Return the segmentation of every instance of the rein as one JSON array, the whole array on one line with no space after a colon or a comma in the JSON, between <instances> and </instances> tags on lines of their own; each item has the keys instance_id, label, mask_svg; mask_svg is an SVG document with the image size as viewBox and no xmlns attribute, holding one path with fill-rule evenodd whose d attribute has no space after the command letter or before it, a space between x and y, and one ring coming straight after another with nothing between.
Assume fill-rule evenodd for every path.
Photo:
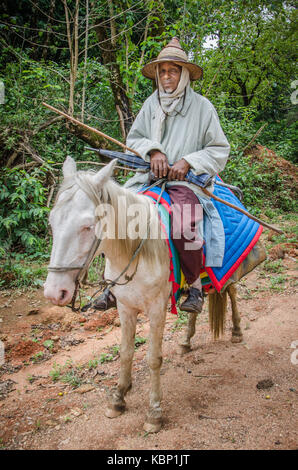
<instances>
[{"instance_id":1,"label":"rein","mask_svg":"<svg viewBox=\"0 0 298 470\"><path fill-rule=\"evenodd\" d=\"M90 266L102 240L96 236L92 244L85 261L82 266L48 266L47 270L50 272L65 272L79 270L76 276L74 293L70 305L65 305L73 310L71 311L81 311L81 297L79 307L76 308L75 305L77 294L81 286L81 280L86 279ZM105 289L109 289L116 285L125 285L132 281L137 271L139 260L138 261L135 270L130 277L126 273L132 263L139 254L149 234L149 221L147 227L147 237L142 239L139 245L135 251L126 267L123 270L114 280L106 280L104 279L98 282L98 286L102 286L92 295L91 300L101 289L105 285ZM76 178L76 182L89 198L95 202L95 207L100 203L100 199L92 187L87 190L86 189L79 178ZM166 181L165 179L160 179L141 192L144 192L162 183L162 188L156 204L157 205L159 204L161 197L165 189ZM121 283L116 282L125 274L126 282Z\"/></svg>"}]
</instances>

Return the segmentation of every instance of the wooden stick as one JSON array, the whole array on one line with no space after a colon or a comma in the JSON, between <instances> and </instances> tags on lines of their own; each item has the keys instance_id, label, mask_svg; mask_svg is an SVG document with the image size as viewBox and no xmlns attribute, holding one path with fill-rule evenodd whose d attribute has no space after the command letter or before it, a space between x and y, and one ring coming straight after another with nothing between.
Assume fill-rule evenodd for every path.
<instances>
[{"instance_id":1,"label":"wooden stick","mask_svg":"<svg viewBox=\"0 0 298 470\"><path fill-rule=\"evenodd\" d=\"M205 188L200 187L201 190L208 196L214 199L219 202L223 203L228 206L242 213L251 219L254 220L260 224L280 234L284 233L282 230L271 225L252 215L246 211L239 207L235 206L235 205L216 196L210 192Z\"/></svg>"},{"instance_id":2,"label":"wooden stick","mask_svg":"<svg viewBox=\"0 0 298 470\"><path fill-rule=\"evenodd\" d=\"M95 133L115 143L125 149L140 157L142 156L135 150L128 147L124 144L98 130L87 125L82 123L71 116L59 110L48 104L43 102L42 104L51 110L63 116L67 119L73 122L79 126L83 127L90 131ZM268 228L280 234L284 233L283 231L261 220L250 214L246 211L214 195L206 189L202 187L200 188L207 196L216 200L244 214L251 219Z\"/></svg>"},{"instance_id":3,"label":"wooden stick","mask_svg":"<svg viewBox=\"0 0 298 470\"><path fill-rule=\"evenodd\" d=\"M87 130L107 139L120 146L124 149L129 151L135 154L140 157L142 156L136 151L128 147L124 144L117 140L107 135L100 131L81 122L69 115L60 110L59 110L52 106L47 104L46 102L41 103L49 109L64 117L77 125L86 129Z\"/></svg>"},{"instance_id":4,"label":"wooden stick","mask_svg":"<svg viewBox=\"0 0 298 470\"><path fill-rule=\"evenodd\" d=\"M242 152L243 152L250 147L251 147L252 144L259 135L267 125L268 124L267 122L263 124L256 133L250 141L242 150Z\"/></svg>"}]
</instances>

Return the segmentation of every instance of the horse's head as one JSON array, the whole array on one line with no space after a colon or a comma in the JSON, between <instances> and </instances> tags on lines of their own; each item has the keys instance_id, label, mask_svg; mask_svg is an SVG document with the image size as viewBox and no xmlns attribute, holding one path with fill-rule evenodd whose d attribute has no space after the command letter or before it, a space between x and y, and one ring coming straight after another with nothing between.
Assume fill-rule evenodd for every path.
<instances>
[{"instance_id":1,"label":"horse's head","mask_svg":"<svg viewBox=\"0 0 298 470\"><path fill-rule=\"evenodd\" d=\"M44 296L55 304L62 306L67 304L71 301L75 287L75 282L80 267L84 265L96 237L95 230L95 218L96 198L99 202L101 190L112 174L116 161L115 159L98 172L93 174L86 172L77 172L75 160L68 156L63 165L63 172L64 180L54 207L50 214L49 221L52 229L53 239L53 244L50 262L50 266L55 269L49 271L44 287ZM75 269L68 270L74 266Z\"/></svg>"}]
</instances>

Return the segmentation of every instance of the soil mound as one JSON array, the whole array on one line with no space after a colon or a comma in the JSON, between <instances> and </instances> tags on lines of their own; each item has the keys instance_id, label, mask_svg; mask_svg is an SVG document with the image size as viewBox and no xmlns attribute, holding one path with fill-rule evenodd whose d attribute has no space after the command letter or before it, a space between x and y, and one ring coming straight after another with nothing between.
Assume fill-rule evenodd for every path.
<instances>
[{"instance_id":1,"label":"soil mound","mask_svg":"<svg viewBox=\"0 0 298 470\"><path fill-rule=\"evenodd\" d=\"M293 183L297 183L298 179L298 169L294 164L280 156L277 155L274 151L267 148L257 143L245 151L245 156L251 156L251 163L257 162L266 163L269 169L280 170L284 177L289 177L293 178Z\"/></svg>"}]
</instances>

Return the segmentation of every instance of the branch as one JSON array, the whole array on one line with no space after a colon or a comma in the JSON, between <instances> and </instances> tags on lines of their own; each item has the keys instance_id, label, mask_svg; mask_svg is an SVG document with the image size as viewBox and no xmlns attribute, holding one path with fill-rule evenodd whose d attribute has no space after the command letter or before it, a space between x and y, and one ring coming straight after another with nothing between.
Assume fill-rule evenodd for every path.
<instances>
[{"instance_id":1,"label":"branch","mask_svg":"<svg viewBox=\"0 0 298 470\"><path fill-rule=\"evenodd\" d=\"M42 130L50 126L56 122L62 120L62 116L58 116L58 117L53 118L50 120L45 122L40 126L32 132L32 134L33 136L40 132Z\"/></svg>"},{"instance_id":2,"label":"branch","mask_svg":"<svg viewBox=\"0 0 298 470\"><path fill-rule=\"evenodd\" d=\"M86 86L87 66L87 55L88 39L88 35L89 15L89 0L86 0L86 19L85 40L85 46L84 63L83 82L82 97L81 118L82 122L84 122L84 114L85 100Z\"/></svg>"},{"instance_id":3,"label":"branch","mask_svg":"<svg viewBox=\"0 0 298 470\"><path fill-rule=\"evenodd\" d=\"M243 152L249 148L250 148L252 144L259 135L267 125L269 123L265 122L267 123L264 123L256 133L251 140L242 150L242 152Z\"/></svg>"}]
</instances>

